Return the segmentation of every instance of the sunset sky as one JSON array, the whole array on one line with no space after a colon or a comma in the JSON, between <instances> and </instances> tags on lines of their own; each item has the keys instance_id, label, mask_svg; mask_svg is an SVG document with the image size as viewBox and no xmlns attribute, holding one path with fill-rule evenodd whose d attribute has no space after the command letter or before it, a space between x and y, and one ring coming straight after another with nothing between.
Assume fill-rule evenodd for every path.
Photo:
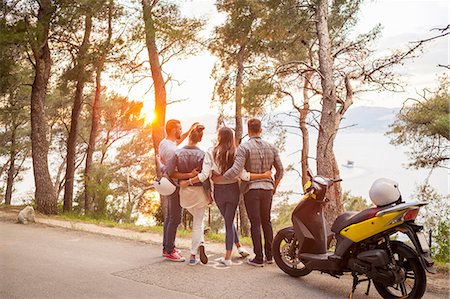
<instances>
[{"instance_id":1,"label":"sunset sky","mask_svg":"<svg viewBox=\"0 0 450 299\"><path fill-rule=\"evenodd\" d=\"M348 159L355 160L356 166L354 170L342 169L342 173L344 190L351 190L356 195L361 195L368 199L367 192L375 176L385 176L400 180L405 195L414 193L415 184L423 181L428 174L428 170L405 170L404 165L408 161L403 149L395 148L389 144L389 138L382 133L358 136L338 134L336 150L338 159L343 163ZM437 27L441 28L450 23L450 2L427 0L420 1L381 0L377 1L366 1L359 16L360 21L356 27L354 35L367 32L380 22L384 27L382 37L377 44L378 50L385 51L407 46L411 42L434 36L438 32L429 30ZM181 119L184 129L188 128L193 120L204 122L208 119L210 124L205 131L207 136L202 144L205 149L210 146L216 130L214 122L218 110L210 106L214 82L210 77L215 58L206 51L196 56L175 60L168 64L165 72L170 74L182 84L168 89L168 101L185 99L184 102L168 106L166 119L173 118ZM353 106L367 106L400 107L407 97L413 97L425 87L433 88L436 84L436 79L439 74L445 73L446 69L437 67L438 64L449 64L449 36L428 43L421 57L409 62L398 70L406 84L406 93L374 93L359 95ZM215 9L214 0L189 0L183 2L182 10L185 15L207 18L208 27L203 35L210 38L213 27L223 21L224 17L219 15ZM129 95L130 99L144 102L145 111L150 119L153 112L154 100L153 92L144 95L151 83L151 78L136 86ZM440 193L449 193L448 171L441 169L435 171L430 181ZM289 135L289 143L283 153L283 163L287 165L297 159L298 145L300 144L299 137ZM32 173L30 172L17 186L19 197L31 191ZM297 174L290 171L280 185L282 190L291 190L296 187ZM119 81L111 85L105 80L108 90L127 95L129 86L121 85ZM281 111L291 111L290 102L277 108ZM378 151L385 153L386 157L379 157ZM311 144L312 151L316 145Z\"/></svg>"},{"instance_id":2,"label":"sunset sky","mask_svg":"<svg viewBox=\"0 0 450 299\"><path fill-rule=\"evenodd\" d=\"M450 6L449 1L440 1L426 0L418 1L396 0L379 0L377 1L366 1L359 15L359 21L354 31L355 35L369 31L380 22L383 26L382 36L376 45L379 50L386 51L406 47L411 42L427 38L439 33L430 29L444 27L449 24ZM165 70L182 83L180 86L173 86L168 89L168 100L185 100L184 102L170 105L167 110L167 118L177 118L183 120L193 118L187 112L194 111L197 116L208 114L216 114L216 109L210 106L214 82L210 77L211 72L215 59L209 52L205 51L199 55L172 61ZM402 93L369 93L360 95L355 102L354 106L371 106L400 107L407 97L413 97L424 88L435 86L437 75L445 72L444 68L437 67L438 64L449 64L449 37L430 42L426 47L422 56L407 63L404 67L398 68L398 73L403 75L403 79L406 85L406 91ZM214 0L193 0L191 1L183 1L182 12L186 15L206 18L208 24L207 29L203 32L204 36L211 36L211 31L214 25L220 24L224 17L218 14L215 8ZM131 99L144 101L146 113L151 114L154 103L154 97L152 92L144 95L150 85L150 81L145 82L135 87L129 95ZM281 110L289 110L291 104L287 103L277 108ZM123 87L117 90L124 94L128 91L127 87ZM191 108L195 106L195 111Z\"/></svg>"}]
</instances>

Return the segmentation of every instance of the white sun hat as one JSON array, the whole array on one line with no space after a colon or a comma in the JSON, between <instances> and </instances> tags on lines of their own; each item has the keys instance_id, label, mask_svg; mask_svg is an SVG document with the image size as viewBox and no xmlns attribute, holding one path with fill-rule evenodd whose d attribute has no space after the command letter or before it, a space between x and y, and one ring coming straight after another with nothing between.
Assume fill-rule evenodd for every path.
<instances>
[{"instance_id":1,"label":"white sun hat","mask_svg":"<svg viewBox=\"0 0 450 299\"><path fill-rule=\"evenodd\" d=\"M175 192L176 188L176 187L170 180L165 177L160 178L162 179L155 179L153 183L153 186L157 192L164 196L170 195L171 194Z\"/></svg>"}]
</instances>

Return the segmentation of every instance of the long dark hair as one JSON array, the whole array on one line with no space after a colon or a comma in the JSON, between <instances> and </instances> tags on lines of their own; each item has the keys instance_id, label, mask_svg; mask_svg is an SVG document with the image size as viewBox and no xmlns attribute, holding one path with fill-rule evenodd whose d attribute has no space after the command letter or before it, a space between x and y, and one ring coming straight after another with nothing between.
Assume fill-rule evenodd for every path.
<instances>
[{"instance_id":1,"label":"long dark hair","mask_svg":"<svg viewBox=\"0 0 450 299\"><path fill-rule=\"evenodd\" d=\"M233 165L236 151L235 140L233 130L227 127L221 127L218 132L218 140L216 145L213 150L213 156L214 160L219 167L219 171L223 174Z\"/></svg>"}]
</instances>

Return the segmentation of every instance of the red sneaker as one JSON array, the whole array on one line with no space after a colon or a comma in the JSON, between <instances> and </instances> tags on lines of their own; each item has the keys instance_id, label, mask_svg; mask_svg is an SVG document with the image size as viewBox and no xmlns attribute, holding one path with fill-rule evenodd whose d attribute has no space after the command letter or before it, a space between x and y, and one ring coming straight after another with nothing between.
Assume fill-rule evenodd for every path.
<instances>
[{"instance_id":1,"label":"red sneaker","mask_svg":"<svg viewBox=\"0 0 450 299\"><path fill-rule=\"evenodd\" d=\"M165 255L165 259L170 260L176 262L184 262L185 260L184 256L183 258L175 249L171 252L173 253L167 254Z\"/></svg>"},{"instance_id":2,"label":"red sneaker","mask_svg":"<svg viewBox=\"0 0 450 299\"><path fill-rule=\"evenodd\" d=\"M163 249L162 254L163 258L164 257L167 255L167 251ZM174 248L175 251L180 254L181 252L178 248Z\"/></svg>"}]
</instances>

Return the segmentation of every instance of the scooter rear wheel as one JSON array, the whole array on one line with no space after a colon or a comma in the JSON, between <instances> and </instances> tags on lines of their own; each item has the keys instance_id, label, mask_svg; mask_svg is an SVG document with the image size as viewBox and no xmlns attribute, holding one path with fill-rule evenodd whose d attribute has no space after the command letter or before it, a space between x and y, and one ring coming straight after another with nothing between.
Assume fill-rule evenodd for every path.
<instances>
[{"instance_id":1,"label":"scooter rear wheel","mask_svg":"<svg viewBox=\"0 0 450 299\"><path fill-rule=\"evenodd\" d=\"M296 277L304 276L312 272L301 261L298 257L298 243L295 237L294 227L288 227L279 231L275 237L273 243L272 247L272 251L274 256L274 260L280 269L291 276Z\"/></svg>"},{"instance_id":2,"label":"scooter rear wheel","mask_svg":"<svg viewBox=\"0 0 450 299\"><path fill-rule=\"evenodd\" d=\"M398 266L404 269L405 273L405 280L401 283L390 286L383 285L383 284L374 280L374 284L379 294L384 298L422 298L423 295L426 289L426 273L415 251L408 246L398 241L392 241L391 245L394 257Z\"/></svg>"}]
</instances>

